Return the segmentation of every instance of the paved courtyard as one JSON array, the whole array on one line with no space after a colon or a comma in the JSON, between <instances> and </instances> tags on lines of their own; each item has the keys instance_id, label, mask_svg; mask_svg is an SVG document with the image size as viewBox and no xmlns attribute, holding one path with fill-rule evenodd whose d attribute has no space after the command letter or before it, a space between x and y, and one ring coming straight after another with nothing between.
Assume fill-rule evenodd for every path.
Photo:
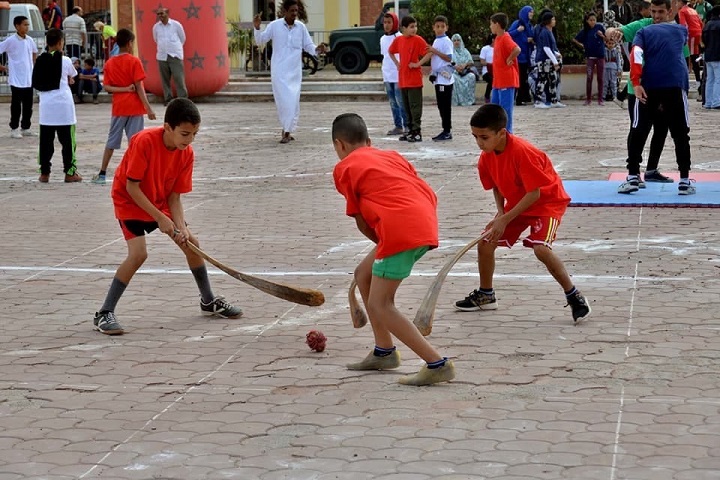
<instances>
[{"instance_id":1,"label":"paved courtyard","mask_svg":"<svg viewBox=\"0 0 720 480\"><path fill-rule=\"evenodd\" d=\"M327 303L315 309L282 302L211 268L214 290L242 306L246 316L235 321L201 317L197 289L178 249L159 232L148 237L150 257L119 303L117 314L127 334L111 338L93 331L91 322L126 251L105 186L63 183L59 144L49 185L36 182L36 139L11 140L3 129L0 146L0 479L394 479L720 480L720 280L718 210L681 208L569 208L555 247L593 307L591 319L575 327L560 289L526 248L499 251L496 286L501 309L482 313L456 313L450 306L478 285L473 252L456 264L441 293L431 342L455 360L458 376L453 383L419 388L398 385L398 376L416 371L423 362L399 344L404 364L398 371L365 373L345 370L344 365L365 356L372 345L371 330L353 330L346 301L352 270L370 247L344 212L344 199L334 190L331 172L336 159L329 137L330 122L339 112L354 111L366 118L376 146L401 150L438 193L441 247L424 256L398 295L398 306L412 317L435 273L456 250L478 235L494 212L492 194L481 190L476 173L477 148L466 125L474 108L454 108L455 140L444 144L404 144L383 135L390 126L388 105L380 103L303 103L297 141L282 146L272 104L200 104L204 122L194 145L197 159L193 192L184 198L189 223L207 252L243 272L324 291ZM624 167L627 114L615 106L585 108L574 102L565 110L516 109L516 132L547 150L564 179L602 179ZM109 121L110 105L78 105L78 171L88 180L98 167ZM717 134L720 115L691 106L693 160L696 171L720 171ZM321 329L329 339L324 353L311 352L303 340L310 329ZM437 109L426 101L423 127L427 139L440 131ZM672 143L669 139L660 167L673 171Z\"/></svg>"}]
</instances>

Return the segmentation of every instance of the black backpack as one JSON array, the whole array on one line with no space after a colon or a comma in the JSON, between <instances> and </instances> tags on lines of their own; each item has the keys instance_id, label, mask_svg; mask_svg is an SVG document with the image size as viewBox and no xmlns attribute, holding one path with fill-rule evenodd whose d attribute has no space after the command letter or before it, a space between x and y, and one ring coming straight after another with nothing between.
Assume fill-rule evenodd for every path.
<instances>
[{"instance_id":1,"label":"black backpack","mask_svg":"<svg viewBox=\"0 0 720 480\"><path fill-rule=\"evenodd\" d=\"M43 92L59 89L62 69L62 60L63 56L62 52L43 52L36 60L32 74L32 87L37 90Z\"/></svg>"}]
</instances>

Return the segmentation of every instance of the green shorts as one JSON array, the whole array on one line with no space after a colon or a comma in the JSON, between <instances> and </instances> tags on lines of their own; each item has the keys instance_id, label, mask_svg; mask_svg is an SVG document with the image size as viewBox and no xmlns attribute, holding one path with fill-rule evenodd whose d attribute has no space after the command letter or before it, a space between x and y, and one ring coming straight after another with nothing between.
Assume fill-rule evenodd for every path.
<instances>
[{"instance_id":1,"label":"green shorts","mask_svg":"<svg viewBox=\"0 0 720 480\"><path fill-rule=\"evenodd\" d=\"M372 272L373 276L395 280L401 280L407 278L410 274L415 263L429 250L429 246L425 246L407 250L385 258L375 260L372 267Z\"/></svg>"}]
</instances>

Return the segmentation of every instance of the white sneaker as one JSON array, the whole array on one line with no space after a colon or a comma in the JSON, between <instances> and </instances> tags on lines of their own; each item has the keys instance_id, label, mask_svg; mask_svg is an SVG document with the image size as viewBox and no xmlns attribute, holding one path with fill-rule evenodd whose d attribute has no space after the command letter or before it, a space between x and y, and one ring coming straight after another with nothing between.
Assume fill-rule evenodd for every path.
<instances>
[{"instance_id":1,"label":"white sneaker","mask_svg":"<svg viewBox=\"0 0 720 480\"><path fill-rule=\"evenodd\" d=\"M24 137L37 137L37 134L29 129L22 129L21 131L21 135Z\"/></svg>"},{"instance_id":2,"label":"white sneaker","mask_svg":"<svg viewBox=\"0 0 720 480\"><path fill-rule=\"evenodd\" d=\"M20 129L12 129L10 134L11 138L18 139L22 138L22 135Z\"/></svg>"},{"instance_id":3,"label":"white sneaker","mask_svg":"<svg viewBox=\"0 0 720 480\"><path fill-rule=\"evenodd\" d=\"M550 104L540 103L536 103L534 106L534 108L543 109L547 109L551 108L551 106Z\"/></svg>"},{"instance_id":4,"label":"white sneaker","mask_svg":"<svg viewBox=\"0 0 720 480\"><path fill-rule=\"evenodd\" d=\"M681 181L678 186L678 195L692 195L696 193L696 187L690 183L686 183Z\"/></svg>"},{"instance_id":5,"label":"white sneaker","mask_svg":"<svg viewBox=\"0 0 720 480\"><path fill-rule=\"evenodd\" d=\"M554 108L563 108L567 107L567 105L562 103L558 101L559 102L553 103L552 102L551 107Z\"/></svg>"},{"instance_id":6,"label":"white sneaker","mask_svg":"<svg viewBox=\"0 0 720 480\"><path fill-rule=\"evenodd\" d=\"M639 183L637 179L632 180L628 180L622 183L618 188L618 193L625 194L633 193L639 191Z\"/></svg>"}]
</instances>

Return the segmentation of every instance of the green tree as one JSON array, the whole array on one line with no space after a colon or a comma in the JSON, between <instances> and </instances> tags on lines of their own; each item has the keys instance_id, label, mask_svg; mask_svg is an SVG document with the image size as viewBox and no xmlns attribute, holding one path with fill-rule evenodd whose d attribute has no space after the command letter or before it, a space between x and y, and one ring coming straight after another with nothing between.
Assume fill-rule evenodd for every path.
<instances>
[{"instance_id":1,"label":"green tree","mask_svg":"<svg viewBox=\"0 0 720 480\"><path fill-rule=\"evenodd\" d=\"M489 20L493 13L504 12L509 16L511 22L515 20L520 9L526 5L533 6L537 16L532 20L538 22L537 14L544 7L550 8L555 14L557 22L558 45L564 57L564 63L583 63L583 54L570 41L582 27L582 20L584 13L592 9L596 0L432 0L412 0L412 14L418 21L419 34L431 42L433 35L432 26L435 15L446 15L450 24L449 33L460 33L471 53L477 54L490 33Z\"/></svg>"}]
</instances>

